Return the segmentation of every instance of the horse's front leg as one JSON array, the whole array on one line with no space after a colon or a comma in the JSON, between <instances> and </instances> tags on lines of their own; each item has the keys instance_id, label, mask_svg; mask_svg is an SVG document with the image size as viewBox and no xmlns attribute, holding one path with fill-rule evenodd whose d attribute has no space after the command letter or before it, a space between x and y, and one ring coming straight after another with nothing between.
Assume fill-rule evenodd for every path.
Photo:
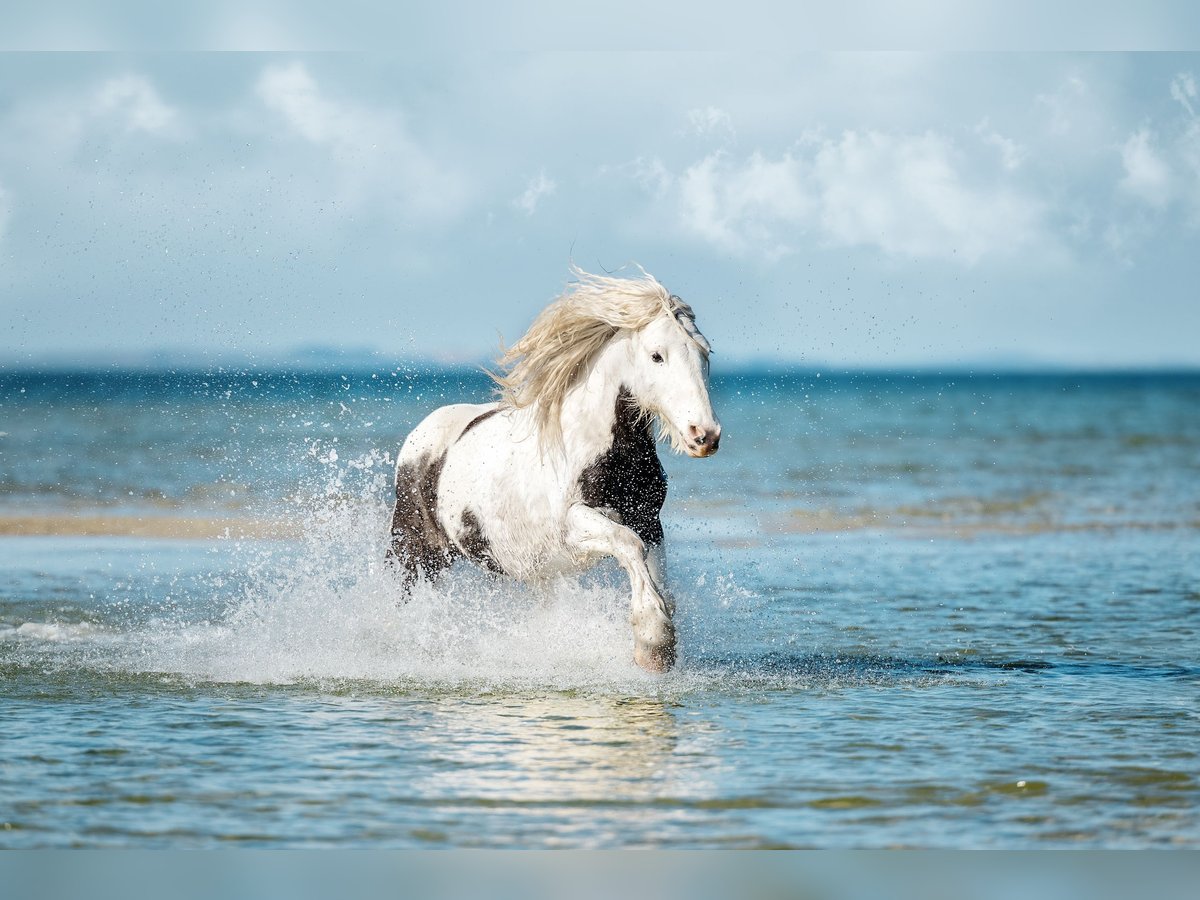
<instances>
[{"instance_id":1,"label":"horse's front leg","mask_svg":"<svg viewBox=\"0 0 1200 900\"><path fill-rule=\"evenodd\" d=\"M646 563L654 583L664 600L666 612L669 618L673 619L675 612L675 597L668 584L665 571L665 553L663 543L648 545L646 556Z\"/></svg>"},{"instance_id":2,"label":"horse's front leg","mask_svg":"<svg viewBox=\"0 0 1200 900\"><path fill-rule=\"evenodd\" d=\"M576 503L568 512L566 538L573 550L581 556L609 555L615 558L629 576L631 588L631 616L635 640L635 661L648 671L662 672L671 668L675 660L675 635L668 604L660 592L647 561L647 552L643 541L630 529L617 523L592 507Z\"/></svg>"}]
</instances>

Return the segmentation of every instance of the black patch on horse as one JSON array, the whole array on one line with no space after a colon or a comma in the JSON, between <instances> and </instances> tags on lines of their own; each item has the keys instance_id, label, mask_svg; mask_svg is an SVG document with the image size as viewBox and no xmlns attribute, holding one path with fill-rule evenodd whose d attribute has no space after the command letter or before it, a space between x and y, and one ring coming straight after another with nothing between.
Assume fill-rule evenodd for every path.
<instances>
[{"instance_id":1,"label":"black patch on horse","mask_svg":"<svg viewBox=\"0 0 1200 900\"><path fill-rule=\"evenodd\" d=\"M496 574L504 574L503 570L494 558L490 543L484 534L478 517L469 509L464 509L461 515L462 529L458 535L457 542L463 554L475 564Z\"/></svg>"},{"instance_id":2,"label":"black patch on horse","mask_svg":"<svg viewBox=\"0 0 1200 900\"><path fill-rule=\"evenodd\" d=\"M613 509L620 515L622 523L631 529L648 545L657 545L663 542L663 532L659 516L667 494L666 477L657 453L656 444L649 417L640 416L635 400L627 388L622 387L617 395L612 445L595 459L580 475L579 484L583 502L590 507Z\"/></svg>"},{"instance_id":3,"label":"black patch on horse","mask_svg":"<svg viewBox=\"0 0 1200 900\"><path fill-rule=\"evenodd\" d=\"M486 411L471 420L459 435L459 441L468 432L477 425L499 412L499 407Z\"/></svg>"},{"instance_id":4,"label":"black patch on horse","mask_svg":"<svg viewBox=\"0 0 1200 900\"><path fill-rule=\"evenodd\" d=\"M421 571L432 581L451 563L457 554L457 550L437 520L436 507L439 479L446 458L444 454L435 459L427 456L416 463L405 463L397 468L396 499L391 530L392 540L385 559L390 563L399 563L405 568L405 587L410 587Z\"/></svg>"}]
</instances>

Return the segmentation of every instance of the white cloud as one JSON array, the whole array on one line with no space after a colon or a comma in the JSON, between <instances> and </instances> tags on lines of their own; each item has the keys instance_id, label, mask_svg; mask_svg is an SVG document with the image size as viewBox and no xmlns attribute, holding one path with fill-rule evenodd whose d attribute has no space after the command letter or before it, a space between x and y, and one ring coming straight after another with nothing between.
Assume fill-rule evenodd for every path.
<instances>
[{"instance_id":1,"label":"white cloud","mask_svg":"<svg viewBox=\"0 0 1200 900\"><path fill-rule=\"evenodd\" d=\"M292 128L307 140L315 143L346 144L353 145L369 135L364 135L354 113L339 107L322 96L315 81L301 63L295 63L290 65L269 67L263 71L256 86L257 93L266 105L280 113Z\"/></svg>"},{"instance_id":2,"label":"white cloud","mask_svg":"<svg viewBox=\"0 0 1200 900\"><path fill-rule=\"evenodd\" d=\"M1160 208L1165 207L1170 198L1170 168L1154 146L1154 136L1145 127L1131 135L1120 150L1125 174L1120 183L1122 189L1153 207Z\"/></svg>"},{"instance_id":3,"label":"white cloud","mask_svg":"<svg viewBox=\"0 0 1200 900\"><path fill-rule=\"evenodd\" d=\"M1049 93L1039 94L1035 97L1035 103L1045 108L1049 116L1049 126L1051 133L1061 136L1068 134L1074 129L1081 114L1081 108L1088 98L1089 90L1087 83L1079 75L1071 75L1064 80L1057 90Z\"/></svg>"},{"instance_id":4,"label":"white cloud","mask_svg":"<svg viewBox=\"0 0 1200 900\"><path fill-rule=\"evenodd\" d=\"M1117 186L1119 192L1138 202L1141 208L1132 208L1127 205L1113 208L1111 221L1104 234L1105 245L1122 261L1131 265L1133 250L1151 240L1156 230L1173 221L1194 228L1200 227L1200 119L1192 102L1198 95L1196 80L1191 73L1178 73L1169 85L1170 96L1182 107L1177 113L1156 118L1129 134L1119 148L1122 166L1122 175Z\"/></svg>"},{"instance_id":5,"label":"white cloud","mask_svg":"<svg viewBox=\"0 0 1200 900\"><path fill-rule=\"evenodd\" d=\"M921 257L954 257L973 263L985 256L1006 254L1031 240L1041 229L1039 204L1009 188L968 185L958 170L955 150L948 140L932 132L917 136L894 136L873 132L847 132L837 144L827 142L817 154L817 174L823 186L822 220L832 238L846 244L876 244L888 254Z\"/></svg>"},{"instance_id":6,"label":"white cloud","mask_svg":"<svg viewBox=\"0 0 1200 900\"><path fill-rule=\"evenodd\" d=\"M546 176L546 172L542 171L536 177L530 180L524 192L513 201L514 205L528 215L532 216L542 198L546 197L554 193L557 188L556 182Z\"/></svg>"},{"instance_id":7,"label":"white cloud","mask_svg":"<svg viewBox=\"0 0 1200 900\"><path fill-rule=\"evenodd\" d=\"M665 196L672 186L674 177L658 156L651 158L639 157L629 164L629 171L642 188L650 192L657 197Z\"/></svg>"},{"instance_id":8,"label":"white cloud","mask_svg":"<svg viewBox=\"0 0 1200 900\"><path fill-rule=\"evenodd\" d=\"M1189 218L1192 226L1200 226L1200 119L1193 119L1179 139L1178 149L1183 171L1181 182L1190 203Z\"/></svg>"},{"instance_id":9,"label":"white cloud","mask_svg":"<svg viewBox=\"0 0 1200 900\"><path fill-rule=\"evenodd\" d=\"M1027 156L1027 152L1025 148L1013 140L999 134L991 125L989 119L985 117L975 128L975 133L980 136L984 143L995 148L999 151L1002 165L1007 171L1012 171L1018 168Z\"/></svg>"},{"instance_id":10,"label":"white cloud","mask_svg":"<svg viewBox=\"0 0 1200 900\"><path fill-rule=\"evenodd\" d=\"M823 243L842 246L874 246L890 256L957 259L970 265L987 256L1004 255L1044 237L1041 203L1011 187L970 184L960 172L960 161L951 141L934 133L907 135L849 131L837 139L812 140L774 160L756 152L739 164L720 151L689 167L678 180L678 204L684 230L735 253L757 252L773 258L795 249L797 238L810 231Z\"/></svg>"},{"instance_id":11,"label":"white cloud","mask_svg":"<svg viewBox=\"0 0 1200 900\"><path fill-rule=\"evenodd\" d=\"M673 186L675 178L659 156L640 156L631 161L620 164L601 164L598 169L599 176L604 177L615 174L633 180L641 190L658 200L664 198Z\"/></svg>"},{"instance_id":12,"label":"white cloud","mask_svg":"<svg viewBox=\"0 0 1200 900\"><path fill-rule=\"evenodd\" d=\"M705 107L694 108L688 111L687 116L690 128L696 134L702 136L713 136L728 140L734 139L736 135L731 116L723 109L710 105Z\"/></svg>"},{"instance_id":13,"label":"white cloud","mask_svg":"<svg viewBox=\"0 0 1200 900\"><path fill-rule=\"evenodd\" d=\"M724 152L718 151L688 168L678 180L681 220L684 228L712 243L737 252L745 252L753 247L769 256L779 256L790 248L777 236L780 226L803 228L814 212L815 200L809 193L801 163L788 154L773 162L756 152L742 165L733 164Z\"/></svg>"},{"instance_id":14,"label":"white cloud","mask_svg":"<svg viewBox=\"0 0 1200 900\"><path fill-rule=\"evenodd\" d=\"M467 190L463 177L436 161L411 135L398 110L373 108L328 98L302 63L265 67L256 85L257 96L271 110L277 114L293 133L312 145L325 148L340 167L344 199L359 204L394 201L394 210L405 216L444 217L457 212L465 201Z\"/></svg>"},{"instance_id":15,"label":"white cloud","mask_svg":"<svg viewBox=\"0 0 1200 900\"><path fill-rule=\"evenodd\" d=\"M1169 170L1172 182L1171 186L1182 202L1188 224L1193 227L1200 227L1200 119L1192 102L1200 95L1195 76L1189 72L1177 74L1170 84L1170 95L1186 110L1187 116L1179 116L1180 121L1166 124L1165 154L1174 163L1163 163Z\"/></svg>"},{"instance_id":16,"label":"white cloud","mask_svg":"<svg viewBox=\"0 0 1200 900\"><path fill-rule=\"evenodd\" d=\"M70 162L85 140L93 140L141 153L147 143L134 138L177 139L188 133L184 116L164 100L150 80L139 74L126 74L60 90L24 97L0 111L0 156L23 157L25 165L59 171Z\"/></svg>"},{"instance_id":17,"label":"white cloud","mask_svg":"<svg viewBox=\"0 0 1200 900\"><path fill-rule=\"evenodd\" d=\"M1196 113L1191 101L1196 99L1198 94L1196 81L1194 75L1189 73L1179 73L1172 81L1170 87L1170 95L1185 108L1190 116L1196 117Z\"/></svg>"},{"instance_id":18,"label":"white cloud","mask_svg":"<svg viewBox=\"0 0 1200 900\"><path fill-rule=\"evenodd\" d=\"M143 77L136 75L126 75L105 81L95 93L92 110L95 115L116 117L130 131L139 131L156 135L168 135L176 132L180 117L176 110L163 101L153 84Z\"/></svg>"}]
</instances>

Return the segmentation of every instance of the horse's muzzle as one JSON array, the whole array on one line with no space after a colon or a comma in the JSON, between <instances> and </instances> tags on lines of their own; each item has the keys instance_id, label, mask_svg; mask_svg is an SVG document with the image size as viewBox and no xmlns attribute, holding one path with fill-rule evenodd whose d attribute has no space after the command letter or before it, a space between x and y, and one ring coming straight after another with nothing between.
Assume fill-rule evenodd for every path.
<instances>
[{"instance_id":1,"label":"horse's muzzle","mask_svg":"<svg viewBox=\"0 0 1200 900\"><path fill-rule=\"evenodd\" d=\"M720 424L708 429L693 425L689 429L686 449L689 455L695 458L705 458L718 452L721 435L721 429Z\"/></svg>"}]
</instances>

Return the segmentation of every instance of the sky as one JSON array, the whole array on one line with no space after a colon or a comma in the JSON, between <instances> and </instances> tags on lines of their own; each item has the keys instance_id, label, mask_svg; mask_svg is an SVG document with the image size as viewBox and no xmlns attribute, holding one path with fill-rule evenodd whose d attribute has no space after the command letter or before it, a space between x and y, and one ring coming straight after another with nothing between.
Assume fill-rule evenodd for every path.
<instances>
[{"instance_id":1,"label":"sky","mask_svg":"<svg viewBox=\"0 0 1200 900\"><path fill-rule=\"evenodd\" d=\"M1200 53L682 51L678 50L407 50L403 52L0 53L0 366L273 362L338 355L480 363L517 336L566 283L570 261L595 272L639 263L692 305L716 352L713 366L768 363L815 367L1200 367Z\"/></svg>"}]
</instances>

